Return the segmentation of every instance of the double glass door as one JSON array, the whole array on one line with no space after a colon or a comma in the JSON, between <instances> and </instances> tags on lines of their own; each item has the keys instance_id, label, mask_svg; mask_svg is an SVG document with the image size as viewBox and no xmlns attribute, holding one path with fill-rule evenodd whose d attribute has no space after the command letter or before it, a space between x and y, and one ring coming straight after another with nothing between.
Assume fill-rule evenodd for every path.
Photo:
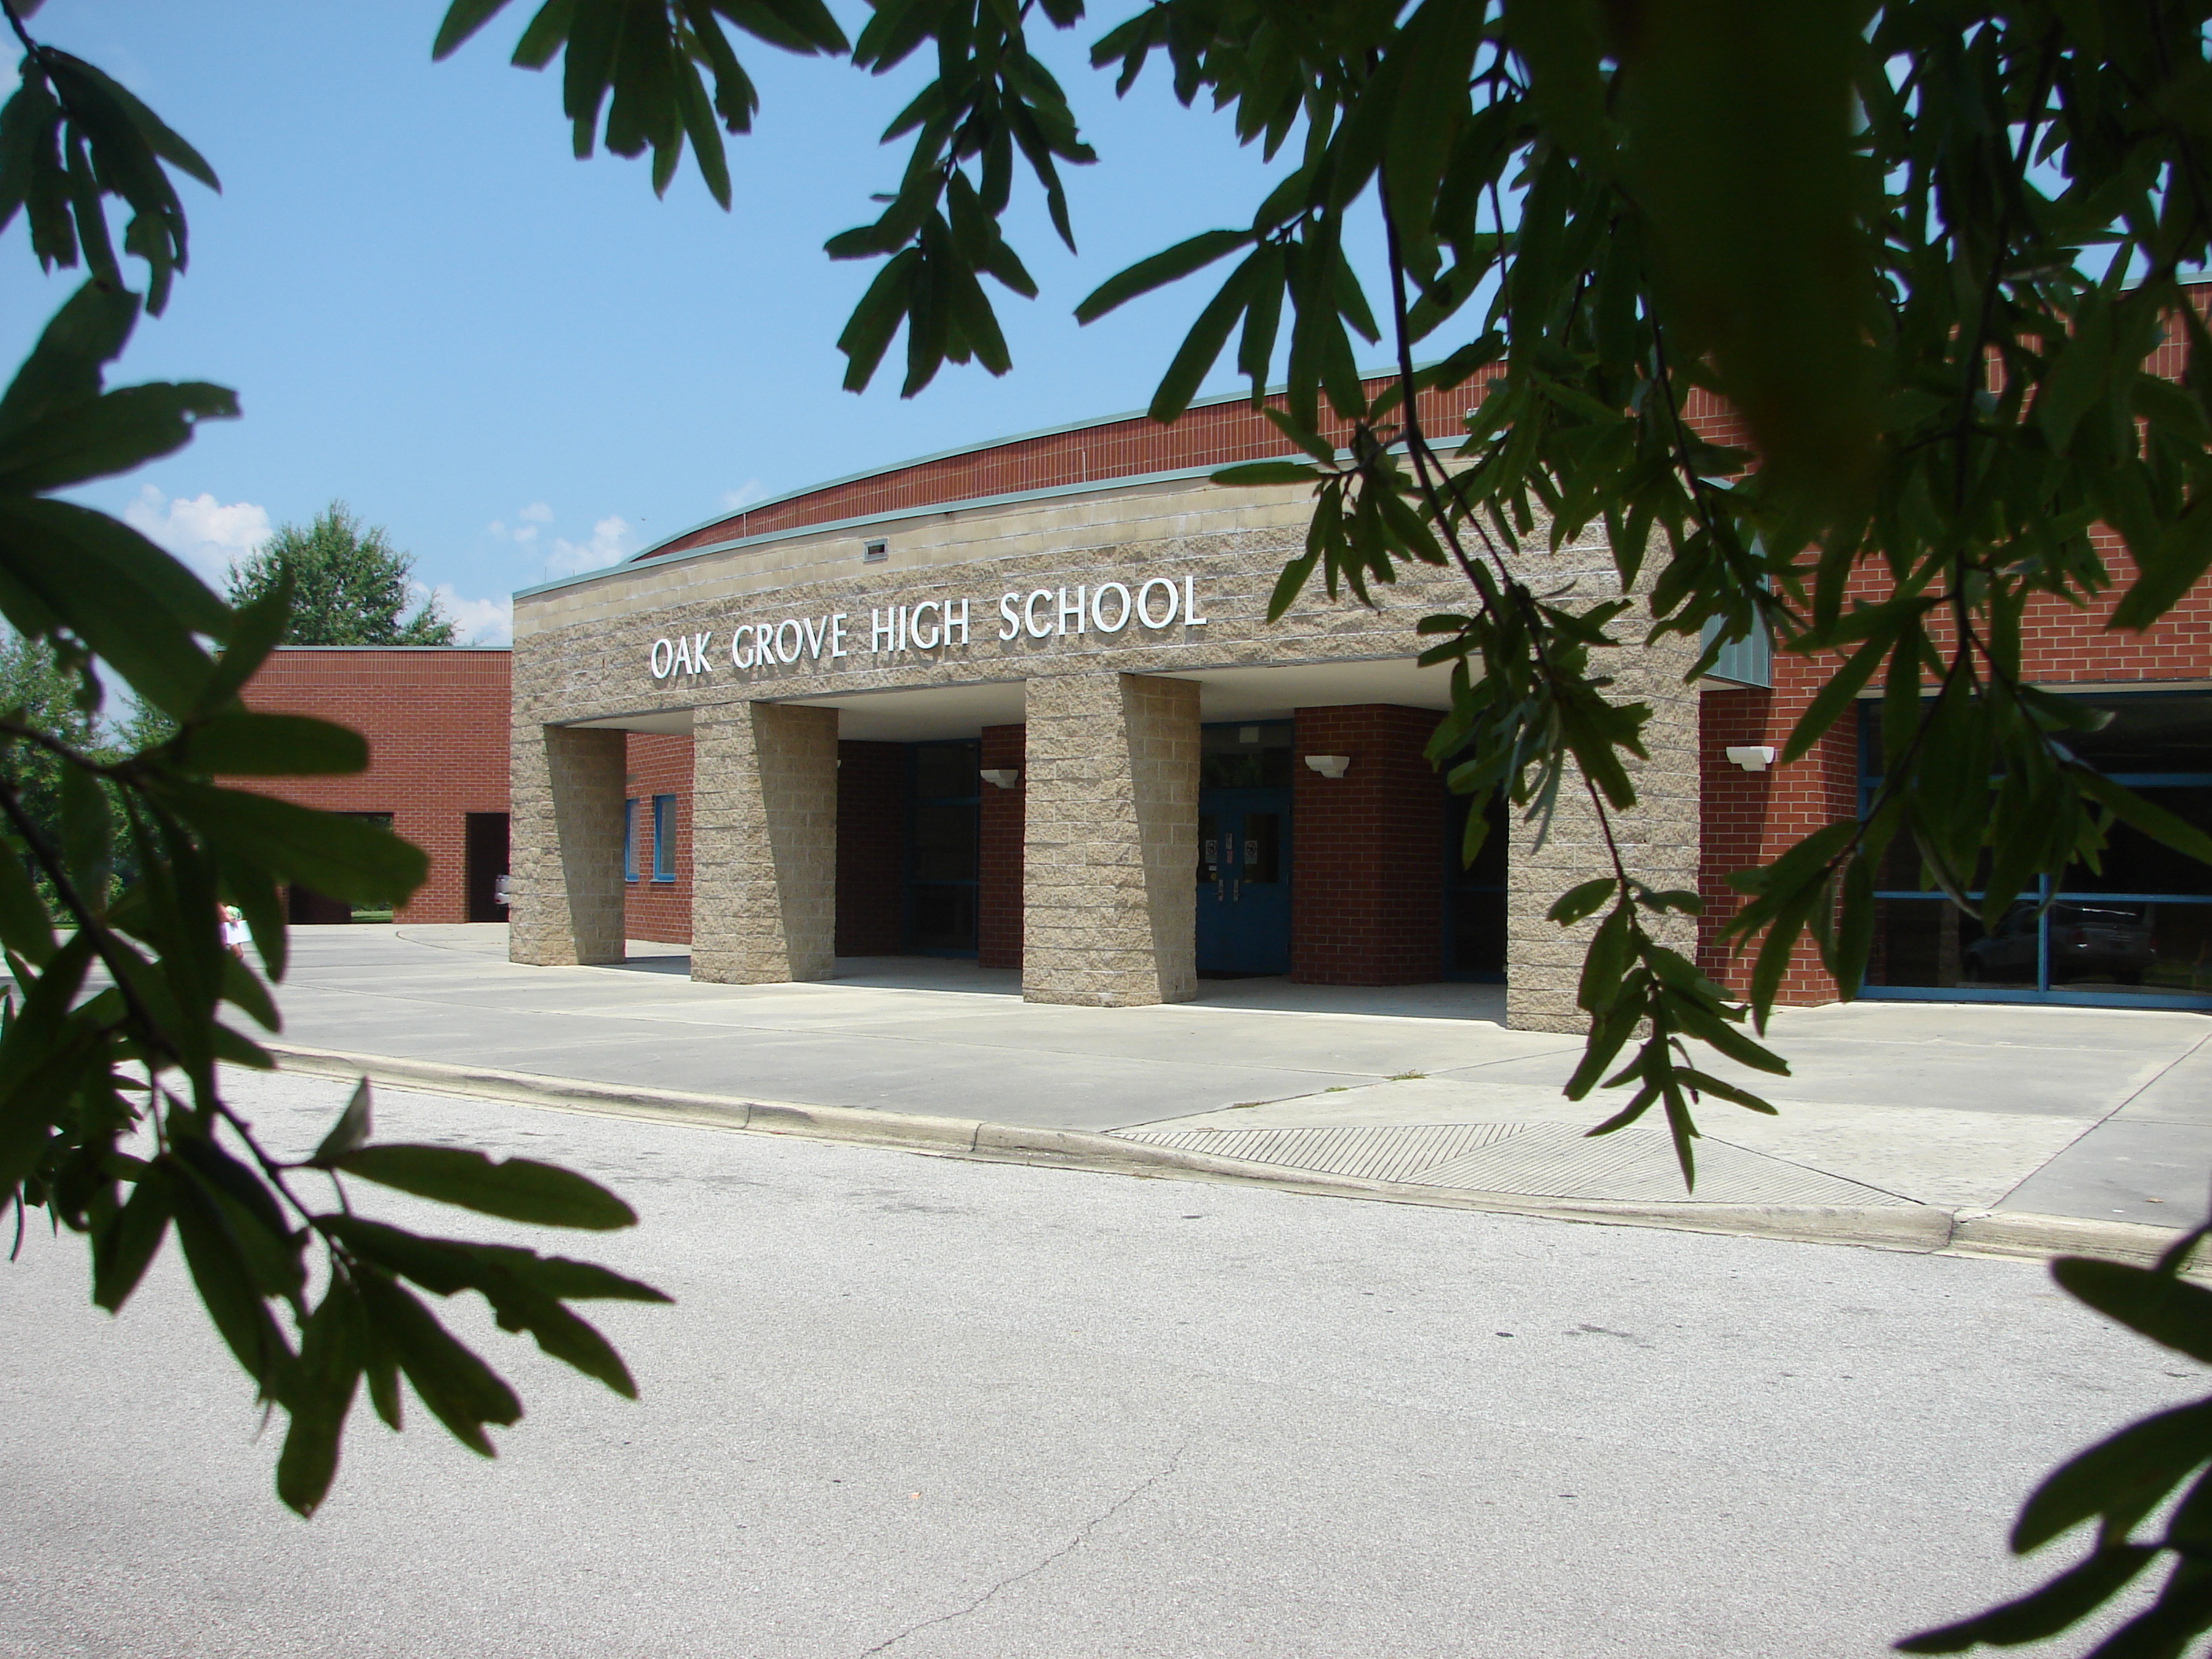
<instances>
[{"instance_id":1,"label":"double glass door","mask_svg":"<svg viewBox=\"0 0 2212 1659\"><path fill-rule=\"evenodd\" d=\"M1285 787L1211 788L1201 792L1196 885L1196 965L1200 972L1276 975L1290 972L1290 791Z\"/></svg>"}]
</instances>

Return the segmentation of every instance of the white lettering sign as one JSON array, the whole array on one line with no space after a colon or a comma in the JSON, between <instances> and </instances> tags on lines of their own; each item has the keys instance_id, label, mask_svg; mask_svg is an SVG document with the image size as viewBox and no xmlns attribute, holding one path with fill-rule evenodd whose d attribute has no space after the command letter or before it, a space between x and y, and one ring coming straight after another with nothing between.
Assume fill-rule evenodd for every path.
<instances>
[{"instance_id":1,"label":"white lettering sign","mask_svg":"<svg viewBox=\"0 0 2212 1659\"><path fill-rule=\"evenodd\" d=\"M936 652L970 643L970 599L937 599L870 610L864 648L857 629L848 639L851 613L837 612L738 624L731 634L726 660L738 672L853 657ZM999 644L1097 635L1118 636L1133 628L1149 633L1207 626L1209 619L1200 612L1194 575L1153 577L1133 587L1121 581L1003 592L997 601ZM658 638L648 650L648 669L655 680L710 673L711 631Z\"/></svg>"}]
</instances>

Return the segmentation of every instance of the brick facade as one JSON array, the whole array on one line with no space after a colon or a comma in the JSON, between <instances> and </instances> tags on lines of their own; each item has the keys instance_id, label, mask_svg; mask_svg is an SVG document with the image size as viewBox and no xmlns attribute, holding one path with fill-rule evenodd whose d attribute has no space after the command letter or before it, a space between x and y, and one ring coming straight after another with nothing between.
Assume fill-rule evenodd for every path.
<instances>
[{"instance_id":1,"label":"brick facade","mask_svg":"<svg viewBox=\"0 0 2212 1659\"><path fill-rule=\"evenodd\" d=\"M626 734L625 799L635 800L635 881L625 883L625 927L628 939L688 944L691 936L693 740L687 735L633 732ZM673 798L673 881L660 881L653 874L653 800L663 796Z\"/></svg>"},{"instance_id":2,"label":"brick facade","mask_svg":"<svg viewBox=\"0 0 2212 1659\"><path fill-rule=\"evenodd\" d=\"M393 831L430 855L427 881L394 915L402 922L459 922L470 920L467 839L469 814L507 815L509 810L510 652L478 647L283 647L275 651L244 690L245 702L257 711L312 715L352 727L369 741L369 769L349 776L225 780L230 785L328 811L392 815Z\"/></svg>"},{"instance_id":3,"label":"brick facade","mask_svg":"<svg viewBox=\"0 0 2212 1659\"><path fill-rule=\"evenodd\" d=\"M1018 969L1022 965L1024 811L1026 774L1009 789L987 782L982 785L979 803L978 963L980 967ZM981 733L980 763L981 769L1024 771L1025 762L1025 727L1014 725L983 727Z\"/></svg>"},{"instance_id":4,"label":"brick facade","mask_svg":"<svg viewBox=\"0 0 2212 1659\"><path fill-rule=\"evenodd\" d=\"M1390 985L1431 981L1442 976L1443 787L1421 752L1438 720L1432 711L1381 705L1299 708L1294 714L1291 836L1291 979L1303 983ZM1307 755L1341 755L1352 758L1344 777L1328 779L1303 764Z\"/></svg>"}]
</instances>

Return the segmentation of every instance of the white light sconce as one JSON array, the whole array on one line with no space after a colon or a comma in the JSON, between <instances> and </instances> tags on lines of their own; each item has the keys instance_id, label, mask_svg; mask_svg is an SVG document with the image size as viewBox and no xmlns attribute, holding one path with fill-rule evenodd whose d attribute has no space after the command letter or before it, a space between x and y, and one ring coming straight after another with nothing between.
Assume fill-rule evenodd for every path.
<instances>
[{"instance_id":1,"label":"white light sconce","mask_svg":"<svg viewBox=\"0 0 2212 1659\"><path fill-rule=\"evenodd\" d=\"M1323 777L1334 780L1341 779L1345 775L1351 762L1351 757L1337 755L1308 755L1304 759L1309 769Z\"/></svg>"},{"instance_id":2,"label":"white light sconce","mask_svg":"<svg viewBox=\"0 0 2212 1659\"><path fill-rule=\"evenodd\" d=\"M1002 790L1013 788L1019 781L1021 775L1018 769L984 769L979 774L983 781Z\"/></svg>"},{"instance_id":3,"label":"white light sconce","mask_svg":"<svg viewBox=\"0 0 2212 1659\"><path fill-rule=\"evenodd\" d=\"M1775 748L1768 745L1730 746L1725 750L1726 759L1747 772L1764 772L1773 763L1776 755Z\"/></svg>"}]
</instances>

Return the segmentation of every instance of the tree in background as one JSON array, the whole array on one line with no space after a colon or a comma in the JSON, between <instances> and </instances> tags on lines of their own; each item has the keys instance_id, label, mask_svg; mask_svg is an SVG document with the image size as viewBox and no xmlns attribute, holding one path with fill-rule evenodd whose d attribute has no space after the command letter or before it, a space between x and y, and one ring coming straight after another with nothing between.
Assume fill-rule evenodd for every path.
<instances>
[{"instance_id":1,"label":"tree in background","mask_svg":"<svg viewBox=\"0 0 2212 1659\"><path fill-rule=\"evenodd\" d=\"M231 604L243 609L290 582L293 608L285 642L293 645L450 646L458 643L458 625L447 617L435 594L426 596L412 616L404 618L412 587L413 557L394 547L383 526L365 526L343 501L334 501L305 526L283 523L259 550L232 568L227 593Z\"/></svg>"}]
</instances>

